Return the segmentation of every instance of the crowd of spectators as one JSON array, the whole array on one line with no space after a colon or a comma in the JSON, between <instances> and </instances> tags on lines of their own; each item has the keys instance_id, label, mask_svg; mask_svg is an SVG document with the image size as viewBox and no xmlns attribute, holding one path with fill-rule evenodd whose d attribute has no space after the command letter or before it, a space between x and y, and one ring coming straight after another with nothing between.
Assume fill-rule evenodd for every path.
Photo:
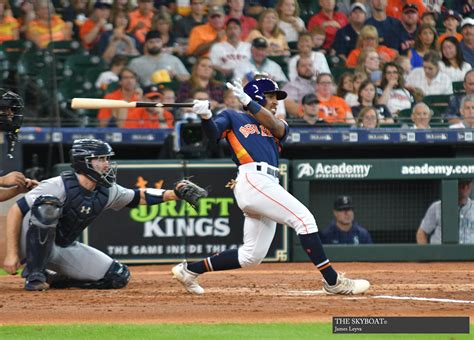
<instances>
[{"instance_id":1,"label":"crowd of spectators","mask_svg":"<svg viewBox=\"0 0 474 340\"><path fill-rule=\"evenodd\" d=\"M330 125L339 124L357 127L404 126L413 122L415 128L430 128L437 124L452 124L456 127L471 126L464 122L469 110L461 105L465 95L474 92L470 83L474 81L474 11L470 1L430 2L428 6L420 0L397 1L393 0L327 0L309 1L287 0L194 0L183 1L163 0L32 0L14 1L0 0L0 41L29 40L38 51L48 49L52 41L77 41L81 46L80 53L99 57L107 67L92 80L96 91L106 98L165 101L165 93L180 102L190 100L196 92L206 91L212 103L212 110L216 113L226 107L238 107L231 93L225 91L225 82L230 80L246 82L258 75L272 77L289 95L279 107L278 116L308 124ZM134 127L171 127L169 112L153 112L149 110L100 110L97 114L97 126ZM451 97L430 107L417 104L428 98L451 95Z\"/></svg>"}]
</instances>

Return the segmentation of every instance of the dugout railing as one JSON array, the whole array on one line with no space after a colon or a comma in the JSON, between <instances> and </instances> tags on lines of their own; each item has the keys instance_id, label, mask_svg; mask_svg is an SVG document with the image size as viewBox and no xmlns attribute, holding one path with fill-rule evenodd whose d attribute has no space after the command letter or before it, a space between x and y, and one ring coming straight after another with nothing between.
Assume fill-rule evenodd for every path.
<instances>
[{"instance_id":1,"label":"dugout railing","mask_svg":"<svg viewBox=\"0 0 474 340\"><path fill-rule=\"evenodd\" d=\"M328 256L332 261L423 261L474 260L474 245L459 244L458 196L458 179L474 177L474 163L472 158L432 158L428 159L404 159L298 160L291 163L290 180L292 192L310 209L315 216L320 230L324 229L332 217L333 201L338 194L352 195L356 220L369 230L374 240L372 245L325 245ZM440 198L442 202L442 245L417 245L415 234L429 205ZM307 256L303 251L296 236L292 238L292 261L307 261Z\"/></svg>"}]
</instances>

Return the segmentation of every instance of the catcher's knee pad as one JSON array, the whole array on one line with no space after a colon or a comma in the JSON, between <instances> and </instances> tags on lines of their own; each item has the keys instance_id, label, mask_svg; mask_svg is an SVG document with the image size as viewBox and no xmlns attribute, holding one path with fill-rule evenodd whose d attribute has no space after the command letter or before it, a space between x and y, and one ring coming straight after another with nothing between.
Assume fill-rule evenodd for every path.
<instances>
[{"instance_id":1,"label":"catcher's knee pad","mask_svg":"<svg viewBox=\"0 0 474 340\"><path fill-rule=\"evenodd\" d=\"M31 209L30 226L33 225L40 228L55 228L61 216L62 210L62 204L59 199L55 196L51 195L42 195L36 198Z\"/></svg>"},{"instance_id":2,"label":"catcher's knee pad","mask_svg":"<svg viewBox=\"0 0 474 340\"><path fill-rule=\"evenodd\" d=\"M42 195L35 200L31 209L31 214L28 231L27 230L26 241L27 247L26 251L27 255L27 264L28 272L33 274L43 272L49 259L55 239L56 231L56 227L62 212L62 205L57 197L50 195Z\"/></svg>"},{"instance_id":3,"label":"catcher's knee pad","mask_svg":"<svg viewBox=\"0 0 474 340\"><path fill-rule=\"evenodd\" d=\"M117 261L113 261L112 265L109 268L103 279L99 280L102 281L104 286L101 288L108 289L119 289L125 287L128 283L130 279L130 273L127 266Z\"/></svg>"}]
</instances>

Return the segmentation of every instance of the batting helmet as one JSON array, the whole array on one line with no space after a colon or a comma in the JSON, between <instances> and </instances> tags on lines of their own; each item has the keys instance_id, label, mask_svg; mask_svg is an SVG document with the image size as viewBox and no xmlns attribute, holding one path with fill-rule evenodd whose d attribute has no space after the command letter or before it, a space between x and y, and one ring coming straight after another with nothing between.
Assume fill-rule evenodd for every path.
<instances>
[{"instance_id":1,"label":"batting helmet","mask_svg":"<svg viewBox=\"0 0 474 340\"><path fill-rule=\"evenodd\" d=\"M99 139L79 139L74 141L70 152L71 166L76 172L81 173L97 183L106 187L110 187L116 180L116 162L110 162L110 157L114 156L114 152L109 144ZM104 158L108 162L108 166L106 166L102 169L92 164L92 159Z\"/></svg>"},{"instance_id":2,"label":"batting helmet","mask_svg":"<svg viewBox=\"0 0 474 340\"><path fill-rule=\"evenodd\" d=\"M9 131L17 132L21 125L23 120L23 116L22 112L24 107L24 103L22 98L17 94L11 91L1 88L0 89L0 130L2 131L11 132Z\"/></svg>"},{"instance_id":3,"label":"batting helmet","mask_svg":"<svg viewBox=\"0 0 474 340\"><path fill-rule=\"evenodd\" d=\"M284 100L287 96L287 92L279 90L278 84L274 81L268 78L261 78L259 79L255 79L246 84L244 88L244 92L248 95L255 101L262 105L266 104L265 94L270 93L276 93L278 100Z\"/></svg>"}]
</instances>

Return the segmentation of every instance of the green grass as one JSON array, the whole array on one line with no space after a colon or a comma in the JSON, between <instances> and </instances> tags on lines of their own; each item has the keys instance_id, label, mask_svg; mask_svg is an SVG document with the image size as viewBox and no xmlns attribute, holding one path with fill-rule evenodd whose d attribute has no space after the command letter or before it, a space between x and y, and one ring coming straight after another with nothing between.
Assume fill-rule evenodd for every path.
<instances>
[{"instance_id":1,"label":"green grass","mask_svg":"<svg viewBox=\"0 0 474 340\"><path fill-rule=\"evenodd\" d=\"M0 326L0 339L136 339L223 339L227 340L238 339L323 339L331 338L356 340L364 339L448 339L473 339L474 326L471 326L471 334L456 334L452 335L434 334L422 334L418 335L398 334L389 335L383 334L358 335L352 334L344 335L331 333L331 323L301 323L299 324L188 324L183 325L173 324L145 325L117 325L113 324L100 325L92 324L70 325L24 326Z\"/></svg>"}]
</instances>

